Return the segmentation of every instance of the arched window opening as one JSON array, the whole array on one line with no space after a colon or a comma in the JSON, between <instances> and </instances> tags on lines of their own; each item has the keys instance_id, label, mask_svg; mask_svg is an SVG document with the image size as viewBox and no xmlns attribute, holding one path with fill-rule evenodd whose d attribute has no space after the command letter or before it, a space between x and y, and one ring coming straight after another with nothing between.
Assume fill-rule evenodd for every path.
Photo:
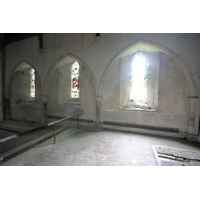
<instances>
[{"instance_id":1,"label":"arched window opening","mask_svg":"<svg viewBox=\"0 0 200 200\"><path fill-rule=\"evenodd\" d=\"M30 97L35 97L35 71L32 67L30 70L31 77L30 90Z\"/></svg>"},{"instance_id":2,"label":"arched window opening","mask_svg":"<svg viewBox=\"0 0 200 200\"><path fill-rule=\"evenodd\" d=\"M159 109L158 104L158 98L159 78L160 52L151 52L137 51L132 57L130 56L121 61L123 62L124 68L121 73L122 73L121 80L122 88L124 92L121 100L123 108L127 109L140 110L156 111ZM126 99L126 102L123 100Z\"/></svg>"},{"instance_id":3,"label":"arched window opening","mask_svg":"<svg viewBox=\"0 0 200 200\"><path fill-rule=\"evenodd\" d=\"M137 52L133 57L131 65L131 72L130 91L130 101L135 103L146 104L147 104L147 68L148 64L146 60L145 55L143 52Z\"/></svg>"},{"instance_id":4,"label":"arched window opening","mask_svg":"<svg viewBox=\"0 0 200 200\"><path fill-rule=\"evenodd\" d=\"M78 62L76 61L72 64L71 73L71 98L79 98L79 69L80 67Z\"/></svg>"}]
</instances>

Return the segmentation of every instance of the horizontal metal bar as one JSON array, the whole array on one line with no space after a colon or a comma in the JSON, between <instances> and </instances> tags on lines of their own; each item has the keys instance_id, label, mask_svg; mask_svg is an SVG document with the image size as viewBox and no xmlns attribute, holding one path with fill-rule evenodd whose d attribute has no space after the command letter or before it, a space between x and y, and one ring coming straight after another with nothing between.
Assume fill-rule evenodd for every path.
<instances>
[{"instance_id":1,"label":"horizontal metal bar","mask_svg":"<svg viewBox=\"0 0 200 200\"><path fill-rule=\"evenodd\" d=\"M94 120L84 119L78 119L72 118L67 120L71 121L80 122L90 123L94 123Z\"/></svg>"},{"instance_id":2,"label":"horizontal metal bar","mask_svg":"<svg viewBox=\"0 0 200 200\"><path fill-rule=\"evenodd\" d=\"M119 122L107 121L103 121L103 125L110 125L119 126L128 127L135 128L146 129L150 130L161 131L170 132L179 133L179 129L173 128L160 127L154 126L143 125L135 124L127 123Z\"/></svg>"},{"instance_id":3,"label":"horizontal metal bar","mask_svg":"<svg viewBox=\"0 0 200 200\"><path fill-rule=\"evenodd\" d=\"M79 119L75 118L66 119L69 121L73 121L78 122L76 121L81 122L90 123L94 123L94 120L86 119ZM58 119L62 119L63 117L58 116L54 116L50 115L52 116L48 116L48 118Z\"/></svg>"},{"instance_id":4,"label":"horizontal metal bar","mask_svg":"<svg viewBox=\"0 0 200 200\"><path fill-rule=\"evenodd\" d=\"M2 139L0 139L0 143L3 143L11 140L17 138L17 135L13 135Z\"/></svg>"},{"instance_id":5,"label":"horizontal metal bar","mask_svg":"<svg viewBox=\"0 0 200 200\"><path fill-rule=\"evenodd\" d=\"M81 113L77 113L64 118L53 122L51 122L45 125L46 126L51 126L55 124L59 123L70 118L74 117L78 115L84 114L84 112L79 112Z\"/></svg>"},{"instance_id":6,"label":"horizontal metal bar","mask_svg":"<svg viewBox=\"0 0 200 200\"><path fill-rule=\"evenodd\" d=\"M67 120L70 121L81 122L90 123L94 123L94 120L84 119L80 119L72 118Z\"/></svg>"}]
</instances>

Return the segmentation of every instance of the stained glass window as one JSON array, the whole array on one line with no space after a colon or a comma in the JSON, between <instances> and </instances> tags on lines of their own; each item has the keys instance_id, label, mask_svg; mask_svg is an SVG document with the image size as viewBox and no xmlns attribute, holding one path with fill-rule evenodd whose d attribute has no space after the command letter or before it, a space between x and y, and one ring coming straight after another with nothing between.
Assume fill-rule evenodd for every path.
<instances>
[{"instance_id":1,"label":"stained glass window","mask_svg":"<svg viewBox=\"0 0 200 200\"><path fill-rule=\"evenodd\" d=\"M35 97L35 71L32 67L30 70L31 77L31 81L30 86L31 84L30 93L30 97Z\"/></svg>"},{"instance_id":2,"label":"stained glass window","mask_svg":"<svg viewBox=\"0 0 200 200\"><path fill-rule=\"evenodd\" d=\"M76 61L75 61L72 66L71 71L71 97L74 98L79 98L79 63Z\"/></svg>"}]
</instances>

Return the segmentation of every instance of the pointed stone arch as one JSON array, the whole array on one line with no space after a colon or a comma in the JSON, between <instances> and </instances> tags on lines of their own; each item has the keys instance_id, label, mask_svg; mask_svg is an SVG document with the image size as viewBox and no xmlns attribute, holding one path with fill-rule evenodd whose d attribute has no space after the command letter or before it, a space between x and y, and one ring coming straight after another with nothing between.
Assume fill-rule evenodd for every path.
<instances>
[{"instance_id":1,"label":"pointed stone arch","mask_svg":"<svg viewBox=\"0 0 200 200\"><path fill-rule=\"evenodd\" d=\"M34 69L36 74L37 74L37 77L40 81L39 73L38 75L37 71L33 65L29 62L25 60L22 60L18 62L14 67L9 76L6 87L6 91L5 93L7 98L10 97L12 85L14 77L16 71L20 69L25 65L28 65Z\"/></svg>"},{"instance_id":2,"label":"pointed stone arch","mask_svg":"<svg viewBox=\"0 0 200 200\"><path fill-rule=\"evenodd\" d=\"M73 54L68 52L69 53L67 53L63 55L58 59L57 60L52 66L49 70L47 74L44 82L44 86L42 94L42 99L45 104L47 102L49 97L48 96L48 84L52 73L54 73L56 69L62 66L68 66L66 65L71 64L75 61L79 61L78 62L80 65L86 67L89 72L89 73L91 76L94 87L94 89L95 97L98 92L98 87L93 73L88 64L83 60L79 57Z\"/></svg>"},{"instance_id":3,"label":"pointed stone arch","mask_svg":"<svg viewBox=\"0 0 200 200\"><path fill-rule=\"evenodd\" d=\"M188 107L188 114L187 129L187 133L189 134L198 135L199 117L199 97L197 85L195 81L194 77L191 71L192 67L186 62L184 58L180 56L172 50L164 45L156 42L144 39L138 39L133 42L124 47L124 48L117 53L109 63L106 68L102 77L99 87L99 92L97 96L102 97L103 93L103 88L105 80L106 77L113 64L129 50L133 47L140 44L149 46L155 48L159 51L168 55L174 62L176 66L181 73L184 78L186 85L187 89ZM100 104L99 102L99 108L98 108L100 111ZM98 116L98 119L100 119L100 116ZM100 99L99 101L101 102L101 98Z\"/></svg>"},{"instance_id":4,"label":"pointed stone arch","mask_svg":"<svg viewBox=\"0 0 200 200\"><path fill-rule=\"evenodd\" d=\"M15 76L15 72L21 69L26 69L24 68L30 67L34 69L35 71L35 75L36 73L37 80L41 88L42 88L42 83L41 85L40 77L35 67L29 62L25 60L20 60L14 67L11 72L8 78L8 81L7 81L5 94L6 98L6 119L10 119L11 115L11 104L10 106L11 102L10 101L11 97L11 93L13 82Z\"/></svg>"},{"instance_id":5,"label":"pointed stone arch","mask_svg":"<svg viewBox=\"0 0 200 200\"><path fill-rule=\"evenodd\" d=\"M40 81L39 73L38 75L37 71L33 65L29 62L25 60L20 60L14 67L9 76L8 79L6 87L6 91L5 93L7 98L10 97L12 85L15 73L17 70L21 69L22 66L27 65L28 65L34 69L36 74L37 74L37 77Z\"/></svg>"},{"instance_id":6,"label":"pointed stone arch","mask_svg":"<svg viewBox=\"0 0 200 200\"><path fill-rule=\"evenodd\" d=\"M72 62L76 60L77 61L89 70L90 74L91 74L94 85L95 90L95 94L97 94L97 86L95 78L90 68L87 63L77 56L71 53L67 53L63 55L58 59L57 60L49 70L46 76L44 83L43 93L42 93L44 97L45 95L47 99L48 98L47 95L48 95L47 92L47 81L49 77L50 73L54 72L52 71L54 70L60 66L64 63L68 63Z\"/></svg>"}]
</instances>

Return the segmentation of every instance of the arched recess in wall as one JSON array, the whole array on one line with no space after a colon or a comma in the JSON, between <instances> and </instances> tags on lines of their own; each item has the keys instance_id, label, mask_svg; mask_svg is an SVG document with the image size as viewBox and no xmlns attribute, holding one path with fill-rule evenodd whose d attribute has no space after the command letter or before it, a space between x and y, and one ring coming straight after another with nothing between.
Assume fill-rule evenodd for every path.
<instances>
[{"instance_id":1,"label":"arched recess in wall","mask_svg":"<svg viewBox=\"0 0 200 200\"><path fill-rule=\"evenodd\" d=\"M48 113L50 116L52 112L55 116L59 109L58 105L62 106L63 110L61 115L65 115L64 109L68 109L73 107L76 108L84 108L85 112L84 118L90 119L94 119L96 115L96 101L95 97L97 92L97 88L96 81L92 72L89 66L82 59L75 55L70 53L66 53L66 54L60 57L53 65L49 70L45 79L44 87L42 96L43 102L47 102L48 109ZM71 76L71 67L76 60L80 66L80 101L76 102L70 100ZM53 112L53 107L55 107L55 112ZM84 88L87 86L88 89Z\"/></svg>"},{"instance_id":2,"label":"arched recess in wall","mask_svg":"<svg viewBox=\"0 0 200 200\"><path fill-rule=\"evenodd\" d=\"M37 71L33 65L29 62L25 60L22 60L18 62L13 69L10 74L8 80L6 88L6 97L9 98L10 98L12 86L15 75L16 72L30 67L34 69L35 70L36 78L37 76L37 81L39 84L40 90L42 87L42 82L41 84L39 73L38 75ZM40 95L38 91L36 91L36 97L39 97Z\"/></svg>"},{"instance_id":3,"label":"arched recess in wall","mask_svg":"<svg viewBox=\"0 0 200 200\"><path fill-rule=\"evenodd\" d=\"M107 66L102 77L99 88L99 94L100 98L103 94L103 91L105 80L108 74L115 62L125 55L131 54L137 50L135 49L142 50L138 47L142 46L146 48L147 49L150 47L157 49L158 52L161 52L169 56L170 58L175 64L177 68L180 72L184 78L187 90L188 109L187 112L188 116L187 127L187 133L195 135L198 135L199 117L199 96L196 83L194 78L190 70L192 68L185 61L185 60L173 51L167 47L161 44L151 41L144 39L138 39L125 47L113 58Z\"/></svg>"},{"instance_id":4,"label":"arched recess in wall","mask_svg":"<svg viewBox=\"0 0 200 200\"><path fill-rule=\"evenodd\" d=\"M41 118L43 115L43 111L40 107L42 104L41 97L42 85L41 83L39 74L38 74L36 69L32 66L32 64L25 60L20 60L15 66L11 72L8 79L6 87L6 119L11 119L9 118L20 120L27 120L39 122ZM27 107L28 104L29 110L23 109L23 108ZM35 76L35 81L34 79Z\"/></svg>"},{"instance_id":5,"label":"arched recess in wall","mask_svg":"<svg viewBox=\"0 0 200 200\"><path fill-rule=\"evenodd\" d=\"M48 87L47 83L50 73L52 73L54 70L63 65L67 65L73 62L73 61L77 61L81 64L88 69L92 77L93 82L95 90L95 94L97 94L97 86L96 81L92 72L90 68L87 64L86 62L85 62L80 58L75 55L70 53L66 53L66 54L62 56L56 61L48 72L48 73L45 79L44 87L43 91L43 95L45 96L49 95L47 93L47 85Z\"/></svg>"}]
</instances>

